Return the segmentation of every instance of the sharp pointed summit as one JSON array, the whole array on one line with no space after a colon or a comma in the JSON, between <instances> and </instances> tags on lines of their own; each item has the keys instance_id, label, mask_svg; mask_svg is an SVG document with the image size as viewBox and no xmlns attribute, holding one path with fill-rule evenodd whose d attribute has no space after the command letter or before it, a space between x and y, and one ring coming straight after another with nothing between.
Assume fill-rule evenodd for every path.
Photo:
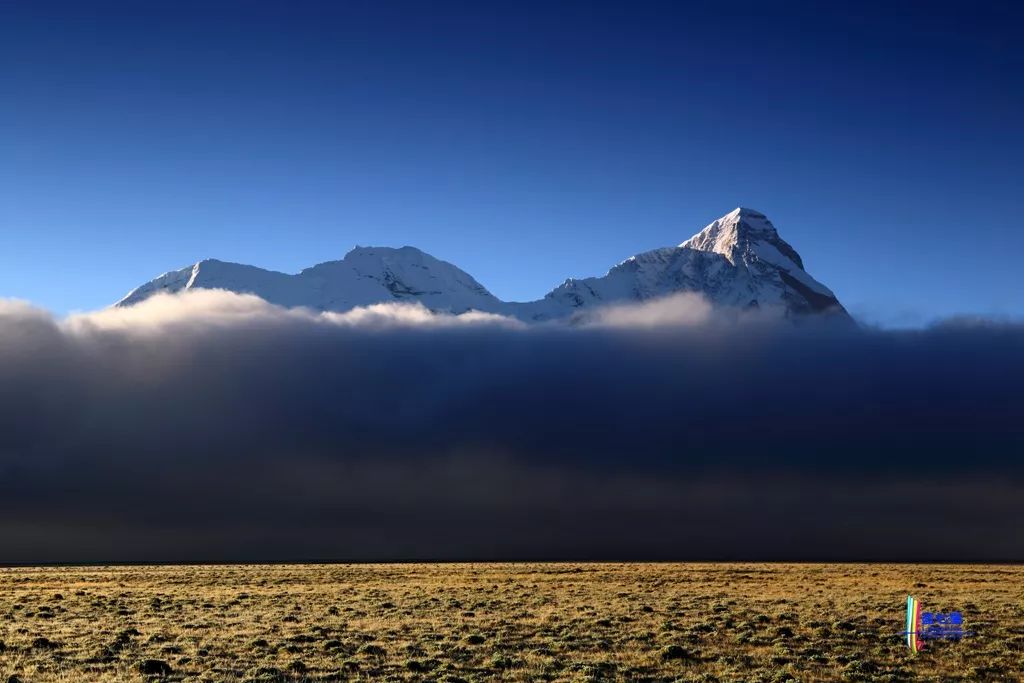
<instances>
[{"instance_id":1,"label":"sharp pointed summit","mask_svg":"<svg viewBox=\"0 0 1024 683\"><path fill-rule=\"evenodd\" d=\"M705 227L701 232L682 243L679 247L723 255L737 270L738 279L747 281L752 295L757 290L758 295L752 299L752 303L760 306L769 303L783 303L788 310L795 312L819 312L832 311L846 313L832 291L804 271L804 261L794 248L781 238L771 221L761 212L747 208L739 207Z\"/></svg>"},{"instance_id":2,"label":"sharp pointed summit","mask_svg":"<svg viewBox=\"0 0 1024 683\"><path fill-rule=\"evenodd\" d=\"M773 245L802 270L803 262L799 255L790 245L780 238L771 221L762 213L752 209L739 207L705 227L701 232L682 243L680 247L713 252L721 254L734 264L752 242L765 242Z\"/></svg>"},{"instance_id":3,"label":"sharp pointed summit","mask_svg":"<svg viewBox=\"0 0 1024 683\"><path fill-rule=\"evenodd\" d=\"M701 292L714 306L776 308L788 315L819 313L848 315L833 293L806 272L800 254L781 238L769 219L762 212L740 207L719 218L682 244L637 254L616 265L605 276L566 280L540 300L521 303L500 301L469 274L414 247L355 247L342 259L318 264L293 275L210 259L162 275L130 292L115 305L130 306L158 293L203 288L255 294L276 305L342 312L356 307L391 301L419 302L431 310L458 313L475 310L514 316L530 322L569 318L581 311L603 305L647 301L680 292Z\"/></svg>"}]
</instances>

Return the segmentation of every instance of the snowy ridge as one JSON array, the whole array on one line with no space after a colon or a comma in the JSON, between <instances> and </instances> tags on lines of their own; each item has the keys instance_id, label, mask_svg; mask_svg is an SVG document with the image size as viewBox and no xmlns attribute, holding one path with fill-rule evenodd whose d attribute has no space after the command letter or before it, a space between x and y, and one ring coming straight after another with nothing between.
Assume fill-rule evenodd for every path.
<instances>
[{"instance_id":1,"label":"snowy ridge","mask_svg":"<svg viewBox=\"0 0 1024 683\"><path fill-rule=\"evenodd\" d=\"M115 305L128 307L158 293L203 288L254 294L276 305L342 312L360 306L391 301L420 302L429 309L459 314L471 310L514 316L527 322L568 318L590 308L611 304L646 301L679 292L700 292L716 306L777 308L787 315L815 313L847 314L832 292L805 271L800 255L784 241L764 214L750 209L738 208L713 222L678 246L657 249L632 256L609 270L606 276L567 280L536 302L501 302L465 271L414 248L356 247L341 260L322 263L293 275L210 259L164 274L130 292Z\"/></svg>"},{"instance_id":2,"label":"snowy ridge","mask_svg":"<svg viewBox=\"0 0 1024 683\"><path fill-rule=\"evenodd\" d=\"M293 275L210 259L203 260L191 266L164 274L132 291L115 305L122 306L132 305L162 291L171 293L194 288L218 289L254 294L272 303L289 307L303 306L318 310L342 311L385 301L419 301L429 308L459 313L471 310L491 310L501 303L472 277L456 267L414 248L356 247L341 260L322 263Z\"/></svg>"}]
</instances>

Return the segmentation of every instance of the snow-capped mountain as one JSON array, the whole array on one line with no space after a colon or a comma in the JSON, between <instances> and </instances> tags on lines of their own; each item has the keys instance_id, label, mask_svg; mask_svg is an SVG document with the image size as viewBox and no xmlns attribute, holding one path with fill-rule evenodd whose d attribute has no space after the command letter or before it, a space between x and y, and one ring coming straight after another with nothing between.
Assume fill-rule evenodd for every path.
<instances>
[{"instance_id":1,"label":"snow-capped mountain","mask_svg":"<svg viewBox=\"0 0 1024 683\"><path fill-rule=\"evenodd\" d=\"M173 292L197 288L218 289L254 294L272 303L288 307L302 306L325 311L345 311L355 307L388 301L419 301L429 308L460 313L469 310L492 311L503 304L468 274L454 266L412 247L393 248L355 247L341 261L329 261L306 269L295 275L266 270L251 266L207 259L182 269L166 273L134 290L115 305L122 306L135 304L160 291Z\"/></svg>"},{"instance_id":2,"label":"snow-capped mountain","mask_svg":"<svg viewBox=\"0 0 1024 683\"><path fill-rule=\"evenodd\" d=\"M420 302L431 310L458 313L473 310L510 315L530 322L566 318L598 306L655 299L678 292L700 292L717 306L779 308L788 314L831 313L847 314L832 292L808 274L798 253L779 236L775 228L761 212L738 207L678 246L662 248L632 256L599 277L567 280L538 301L518 303L500 301L465 271L414 248L356 247L341 260L319 264L293 275L209 259L163 275L133 290L115 305L128 307L157 293L203 288L254 294L276 305L342 312L358 306L391 301Z\"/></svg>"}]
</instances>

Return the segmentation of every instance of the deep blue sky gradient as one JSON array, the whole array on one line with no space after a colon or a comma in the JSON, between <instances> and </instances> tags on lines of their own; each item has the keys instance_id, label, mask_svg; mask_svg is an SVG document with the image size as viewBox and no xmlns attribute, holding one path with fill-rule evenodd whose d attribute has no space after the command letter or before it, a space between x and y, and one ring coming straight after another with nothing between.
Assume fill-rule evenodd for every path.
<instances>
[{"instance_id":1,"label":"deep blue sky gradient","mask_svg":"<svg viewBox=\"0 0 1024 683\"><path fill-rule=\"evenodd\" d=\"M0 295L24 298L59 312L100 307L163 271L209 256L286 271L341 257L352 245L414 245L464 268L502 299L537 299L565 277L595 275L635 252L680 242L737 204L762 209L803 256L809 271L831 287L856 316L885 325L914 325L958 313L1024 317L1024 60L1019 3L471 2L25 2L0 2Z\"/></svg>"}]
</instances>

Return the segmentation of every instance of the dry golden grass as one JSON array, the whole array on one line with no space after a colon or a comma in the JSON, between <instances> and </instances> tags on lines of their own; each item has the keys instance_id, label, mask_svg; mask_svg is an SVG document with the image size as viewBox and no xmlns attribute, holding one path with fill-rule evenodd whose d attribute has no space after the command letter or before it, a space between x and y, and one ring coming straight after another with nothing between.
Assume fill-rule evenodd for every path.
<instances>
[{"instance_id":1,"label":"dry golden grass","mask_svg":"<svg viewBox=\"0 0 1024 683\"><path fill-rule=\"evenodd\" d=\"M0 569L0 683L4 681L301 681L376 680L411 681L781 681L1024 680L1024 566L713 564L406 564L402 565L284 565L22 568ZM909 590L933 610L961 609L975 636L958 643L937 643L915 658L901 643L904 600Z\"/></svg>"}]
</instances>

